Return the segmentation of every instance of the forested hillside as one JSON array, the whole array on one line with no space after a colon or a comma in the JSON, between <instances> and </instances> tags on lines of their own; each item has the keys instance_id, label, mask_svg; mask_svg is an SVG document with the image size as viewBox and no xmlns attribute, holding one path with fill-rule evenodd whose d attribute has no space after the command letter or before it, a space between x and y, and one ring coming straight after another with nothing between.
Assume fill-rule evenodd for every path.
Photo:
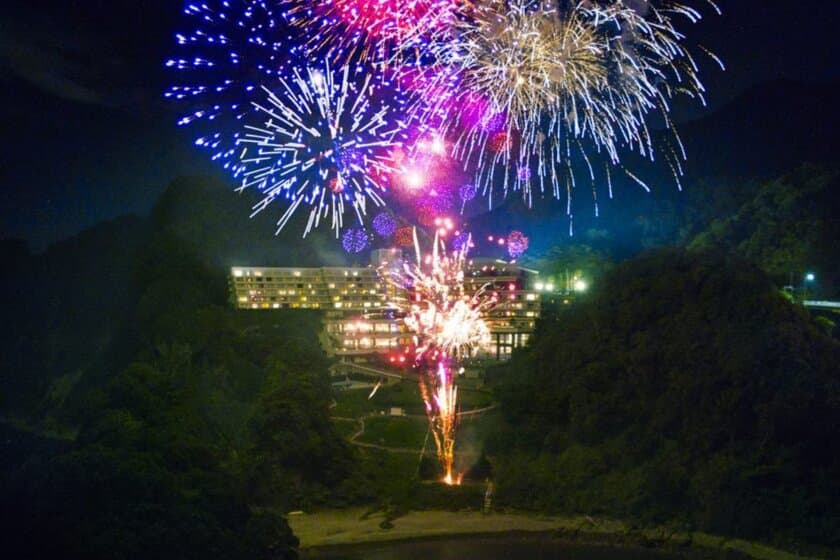
<instances>
[{"instance_id":1,"label":"forested hillside","mask_svg":"<svg viewBox=\"0 0 840 560\"><path fill-rule=\"evenodd\" d=\"M823 334L801 308L791 305L756 266L741 258L720 253L670 249L657 251L620 265L603 277L594 293L541 327L531 346L491 373L506 425L487 445L499 484L499 499L513 506L545 510L606 515L763 540L779 544L806 543L838 547L840 534L838 502L830 497L840 493L840 454L833 442L840 430L840 386L837 373L840 345Z\"/></svg>"}]
</instances>

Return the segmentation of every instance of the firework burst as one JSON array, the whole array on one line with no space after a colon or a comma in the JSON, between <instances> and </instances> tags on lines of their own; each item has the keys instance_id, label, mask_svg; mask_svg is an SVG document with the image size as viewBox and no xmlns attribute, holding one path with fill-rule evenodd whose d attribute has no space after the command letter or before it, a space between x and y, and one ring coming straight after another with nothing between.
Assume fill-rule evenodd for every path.
<instances>
[{"instance_id":1,"label":"firework burst","mask_svg":"<svg viewBox=\"0 0 840 560\"><path fill-rule=\"evenodd\" d=\"M468 168L474 169L482 192L492 200L494 190L500 187L504 196L511 190L522 190L528 204L532 203L532 184L558 198L569 195L575 182L573 163L581 161L591 181L595 181L595 159L604 158L606 167L620 166L622 150L633 151L653 161L655 141L646 121L656 112L668 123L669 100L679 92L703 99L704 88L697 75L697 67L674 25L674 17L682 16L696 22L700 13L679 4L656 8L646 2L644 11L623 0L575 3L560 11L554 2L530 0L489 0L471 9L466 17L458 19L449 35L429 44L427 51L435 63L426 68L423 80L417 80L419 92L411 109L412 117L452 139L452 154ZM680 162L685 156L676 133L664 151L677 179L681 173Z\"/></svg>"},{"instance_id":2,"label":"firework burst","mask_svg":"<svg viewBox=\"0 0 840 560\"><path fill-rule=\"evenodd\" d=\"M424 257L420 251L416 235L414 239L417 262L413 265L406 265L393 282L409 289L412 299L399 307L408 308L409 313L405 320L408 327L417 334L416 348L419 355L434 355L438 353L457 360L470 356L474 350L489 341L489 330L482 317L497 301L497 295L482 288L475 293L468 293L464 284L464 279L469 243L464 243L459 251L447 252L443 241L436 235L432 252Z\"/></svg>"},{"instance_id":3,"label":"firework burst","mask_svg":"<svg viewBox=\"0 0 840 560\"><path fill-rule=\"evenodd\" d=\"M345 231L342 237L342 245L345 251L349 254L356 254L362 252L368 247L370 240L369 234L364 229L358 228L350 228Z\"/></svg>"},{"instance_id":4,"label":"firework burst","mask_svg":"<svg viewBox=\"0 0 840 560\"><path fill-rule=\"evenodd\" d=\"M177 74L178 82L164 93L165 97L189 109L178 120L179 126L191 126L197 131L196 146L209 151L213 160L221 161L226 169L238 170L235 146L240 119L252 110L251 102L260 96L260 85L273 85L280 78L289 53L288 42L282 31L282 21L274 3L261 0L207 0L201 3L188 1L183 11L188 20L194 24L193 31L176 34L177 55L165 62L166 67Z\"/></svg>"},{"instance_id":5,"label":"firework burst","mask_svg":"<svg viewBox=\"0 0 840 560\"><path fill-rule=\"evenodd\" d=\"M377 206L385 205L382 195L386 189L385 177L394 171L390 154L391 149L400 145L403 126L398 119L399 98L379 94L369 73L358 83L351 79L349 66L334 72L327 63L323 69L310 67L293 70L288 78L280 77L278 92L263 87L265 101L253 103L254 111L246 121L243 133L238 137L241 189L254 188L264 195L254 209L255 215L279 197L289 203L278 224L278 232L285 226L301 205L309 206L310 210L304 236L328 217L337 237L344 224L344 213L351 208L358 223L363 225L369 202Z\"/></svg>"},{"instance_id":6,"label":"firework burst","mask_svg":"<svg viewBox=\"0 0 840 560\"><path fill-rule=\"evenodd\" d=\"M530 245L529 238L520 231L514 229L508 236L506 240L507 250L511 259L519 259L527 250Z\"/></svg>"}]
</instances>

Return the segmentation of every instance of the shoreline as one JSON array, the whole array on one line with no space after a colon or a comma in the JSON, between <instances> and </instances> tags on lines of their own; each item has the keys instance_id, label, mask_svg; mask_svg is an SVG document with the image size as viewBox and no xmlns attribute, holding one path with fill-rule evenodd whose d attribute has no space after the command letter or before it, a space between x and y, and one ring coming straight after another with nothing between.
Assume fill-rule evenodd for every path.
<instances>
[{"instance_id":1,"label":"shoreline","mask_svg":"<svg viewBox=\"0 0 840 560\"><path fill-rule=\"evenodd\" d=\"M533 513L493 513L486 516L476 511L455 512L445 511L412 511L391 521L393 528L383 529L378 526L385 518L384 511L365 515L369 510L364 507L287 516L294 534L300 539L300 551L313 553L355 547L359 545L431 540L455 537L468 539L479 537L514 538L523 537L546 538L573 543L669 550L686 550L734 553L758 560L814 560L757 543L699 533L688 534L671 532L664 529L633 529L620 522L583 516L569 517L544 515Z\"/></svg>"}]
</instances>

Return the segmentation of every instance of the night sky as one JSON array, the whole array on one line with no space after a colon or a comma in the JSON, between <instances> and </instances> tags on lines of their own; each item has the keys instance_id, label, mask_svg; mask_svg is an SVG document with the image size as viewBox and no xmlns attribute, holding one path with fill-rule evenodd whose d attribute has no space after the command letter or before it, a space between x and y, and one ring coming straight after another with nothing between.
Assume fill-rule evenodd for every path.
<instances>
[{"instance_id":1,"label":"night sky","mask_svg":"<svg viewBox=\"0 0 840 560\"><path fill-rule=\"evenodd\" d=\"M24 237L36 250L94 224L122 214L147 212L169 181L180 174L220 173L193 148L190 130L179 130L174 124L179 108L166 105L161 93L172 80L163 67L163 59L175 53L173 35L183 25L181 0L42 0L37 2L7 0L0 28L0 98L0 120L4 132L0 170L0 238ZM709 16L697 26L683 26L691 43L704 44L727 62L725 74L706 63L702 77L709 91L710 111L752 86L782 77L800 81L822 81L838 77L837 25L840 20L840 0L791 1L787 0L718 0L725 15L718 17L699 0L687 2L702 9ZM679 121L702 116L702 109L679 106L675 115Z\"/></svg>"}]
</instances>

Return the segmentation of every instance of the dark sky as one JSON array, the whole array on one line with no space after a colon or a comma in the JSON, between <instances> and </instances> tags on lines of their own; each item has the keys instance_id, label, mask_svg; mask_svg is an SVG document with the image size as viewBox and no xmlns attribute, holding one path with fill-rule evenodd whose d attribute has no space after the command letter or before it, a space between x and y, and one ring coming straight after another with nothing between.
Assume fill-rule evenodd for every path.
<instances>
[{"instance_id":1,"label":"dark sky","mask_svg":"<svg viewBox=\"0 0 840 560\"><path fill-rule=\"evenodd\" d=\"M164 103L162 92L171 80L163 68L163 60L174 53L173 33L183 26L180 0L6 0L0 27L0 119L4 136L0 164L0 238L23 237L37 249L91 225L124 213L146 213L169 180L180 174L219 172L193 148L189 131L177 129L174 123L178 111ZM705 45L726 61L727 70L724 74L708 63L704 68L704 79L712 111L749 87L782 77L802 81L821 81L838 77L837 27L840 22L840 0L717 0L724 13L720 18L704 6L705 0L685 0L688 4L702 8L708 16L698 25L685 27L690 41ZM683 119L701 116L701 110L679 106L677 117Z\"/></svg>"}]
</instances>

